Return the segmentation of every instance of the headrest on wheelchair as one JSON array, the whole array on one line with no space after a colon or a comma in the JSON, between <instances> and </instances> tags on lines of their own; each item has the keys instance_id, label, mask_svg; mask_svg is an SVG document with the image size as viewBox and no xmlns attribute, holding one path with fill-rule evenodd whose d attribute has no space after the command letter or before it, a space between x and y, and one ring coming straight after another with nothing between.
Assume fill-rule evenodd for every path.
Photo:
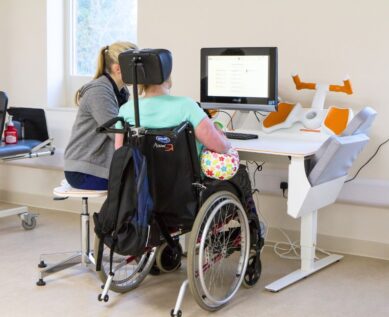
<instances>
[{"instance_id":1,"label":"headrest on wheelchair","mask_svg":"<svg viewBox=\"0 0 389 317\"><path fill-rule=\"evenodd\" d=\"M121 68L122 78L126 84L134 84L133 71L134 61L138 61L137 78L138 84L152 85L153 84L161 84L169 78L172 70L172 56L169 50L163 49L144 49L140 50L132 49L119 54L119 63Z\"/></svg>"}]
</instances>

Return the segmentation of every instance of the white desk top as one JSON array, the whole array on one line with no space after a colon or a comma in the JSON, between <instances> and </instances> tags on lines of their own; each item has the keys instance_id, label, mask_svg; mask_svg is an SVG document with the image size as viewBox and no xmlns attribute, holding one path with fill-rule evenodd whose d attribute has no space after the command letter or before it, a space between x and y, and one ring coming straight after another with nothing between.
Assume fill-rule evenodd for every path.
<instances>
[{"instance_id":1,"label":"white desk top","mask_svg":"<svg viewBox=\"0 0 389 317\"><path fill-rule=\"evenodd\" d=\"M255 134L259 135L258 139L246 140L236 140L230 139L232 146L240 152L267 154L281 156L303 157L311 155L316 152L329 135L319 132L313 132L301 131L299 127L294 129L285 129L267 134L259 130L245 130L241 129L233 131L238 132Z\"/></svg>"}]
</instances>

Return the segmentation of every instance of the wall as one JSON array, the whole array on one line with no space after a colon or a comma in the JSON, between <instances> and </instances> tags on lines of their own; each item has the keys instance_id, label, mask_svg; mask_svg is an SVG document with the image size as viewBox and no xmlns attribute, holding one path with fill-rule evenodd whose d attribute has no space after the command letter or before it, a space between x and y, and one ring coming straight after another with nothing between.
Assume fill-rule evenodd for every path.
<instances>
[{"instance_id":1,"label":"wall","mask_svg":"<svg viewBox=\"0 0 389 317\"><path fill-rule=\"evenodd\" d=\"M65 57L65 42L62 35L65 34L65 4L63 0L46 0L46 36L47 40L45 41L47 54L47 67L46 80L47 84L46 97L46 105L51 107L56 106L65 106L66 91L65 68L66 63L64 63Z\"/></svg>"},{"instance_id":2,"label":"wall","mask_svg":"<svg viewBox=\"0 0 389 317\"><path fill-rule=\"evenodd\" d=\"M341 83L346 74L350 75L355 93L351 96L338 94L330 94L327 99L327 105L348 105L357 110L368 104L376 109L379 114L372 132L372 140L367 151L363 154L362 159L369 157L377 145L389 136L389 131L386 126L386 119L389 114L389 96L386 92L388 82L385 70L389 69L389 42L382 39L382 31L389 29L389 21L387 15L389 4L386 0L375 0L367 2L362 0L325 1L315 2L307 0L286 1L249 0L237 2L232 0L196 1L185 1L175 0L160 2L149 0L141 0L139 8L139 43L141 47L166 47L172 51L174 58L173 83L174 93L191 96L199 100L200 54L200 47L247 46L277 46L279 50L279 94L284 99L309 105L313 93L309 91L296 92L290 76L293 71L300 73L302 80L332 83ZM389 156L389 146L383 148L373 164L363 171L361 175L369 178L389 180L389 172L384 161Z\"/></svg>"},{"instance_id":3,"label":"wall","mask_svg":"<svg viewBox=\"0 0 389 317\"><path fill-rule=\"evenodd\" d=\"M192 96L195 100L199 98L200 57L199 53L200 47L225 46L277 46L279 50L279 91L284 100L301 101L308 104L312 96L312 92L296 92L289 75L293 71L299 72L303 80L340 83L346 73L350 74L355 93L351 96L329 95L327 104L351 105L356 111L365 105L372 105L380 113L372 132L372 140L356 165L360 165L389 134L384 122L389 114L389 97L385 92L387 81L385 72L389 67L389 42L384 40L380 35L389 28L389 21L386 17L389 7L387 0L357 1L352 0L317 2L305 0L286 1L247 0L238 2L230 0L196 1L171 0L165 1L140 0L138 40L141 47L167 47L173 52L174 60L173 81L175 94ZM48 73L47 64L52 65L47 55L48 49L46 39L50 37L47 24L52 20L46 14L46 2L55 0L0 0L0 36L4 49L0 50L0 89L7 91L10 97L10 105L23 106L56 106L60 96L49 97L53 89L48 89ZM338 203L319 212L320 245L346 252L389 258L389 237L385 224L389 223L389 212L384 208ZM51 190L64 177L60 170L25 167L0 164L0 200L27 203L38 206L78 211L79 202L52 203ZM299 221L286 217L286 201L278 195L261 195L259 206L271 226L289 229L293 235L299 227ZM74 110L65 111L53 109L47 112L50 134L56 138L56 146L61 150L65 146L75 114ZM368 167L361 172L359 179L375 189L378 180L386 188L389 178L389 170L384 162L388 159L389 146L386 146ZM276 187L278 179L286 177L285 169L266 163L262 179L272 179ZM51 159L60 167L60 150L57 156ZM61 71L63 64L59 57L58 64L53 64ZM271 237L276 238L275 231L271 230ZM256 122L252 121L248 124L253 126Z\"/></svg>"},{"instance_id":4,"label":"wall","mask_svg":"<svg viewBox=\"0 0 389 317\"><path fill-rule=\"evenodd\" d=\"M79 210L79 202L52 202L52 189L59 184L63 177L63 151L68 141L76 112L76 108L55 108L65 105L64 56L64 0L0 0L0 37L2 45L0 52L0 89L7 92L9 99L9 106L28 107L42 107L46 109L46 113L49 135L55 139L56 153L54 157L38 159L14 161L15 163L4 165L0 163L0 200L31 205L41 207L55 208L72 211Z\"/></svg>"},{"instance_id":5,"label":"wall","mask_svg":"<svg viewBox=\"0 0 389 317\"><path fill-rule=\"evenodd\" d=\"M47 86L46 77L46 10L46 0L40 0L30 1L22 0L2 0L0 15L3 25L0 30L1 46L1 50L3 55L0 61L0 89L6 91L9 97L10 102L10 106L45 106Z\"/></svg>"},{"instance_id":6,"label":"wall","mask_svg":"<svg viewBox=\"0 0 389 317\"><path fill-rule=\"evenodd\" d=\"M0 40L1 40L5 39L5 35L7 30L7 21L6 19L2 17L0 20ZM3 62L5 59L6 55L6 51L3 49L1 50L0 51L0 70L3 70ZM7 9L7 3L2 1L0 1L0 15L3 11L4 13ZM3 87L5 83L5 80L6 78L0 75L0 87Z\"/></svg>"},{"instance_id":7,"label":"wall","mask_svg":"<svg viewBox=\"0 0 389 317\"><path fill-rule=\"evenodd\" d=\"M181 95L187 95L199 100L200 56L200 47L249 46L277 46L279 50L279 93L284 100L309 104L313 95L310 91L296 92L290 76L291 72L298 72L303 80L340 84L346 74L350 74L354 90L354 95L329 94L326 105L349 105L356 111L366 105L374 107L379 114L371 134L372 140L352 170L351 175L374 152L378 144L389 137L386 119L389 115L389 96L386 92L388 83L386 71L389 67L389 42L382 39L383 31L389 29L387 15L389 4L386 0L361 1L349 0L310 1L306 0L286 1L247 0L238 2L230 0L196 1L173 0L160 2L149 0L141 0L139 8L139 46L144 47L163 47L171 50L174 58L173 77L173 93ZM389 236L382 223L388 223L389 215L388 209L348 204L336 204L321 211L319 217L319 233L323 244L344 252L367 253L372 249L370 244L363 246L363 251L353 249L355 245L363 245L362 241L376 241L380 247L375 249L382 257L389 258ZM381 195L389 188L389 170L386 164L389 154L389 145L383 147L373 162L364 169L354 183L352 193L345 191L341 194L345 201L353 200L353 196L360 201L365 199L374 202L380 198L380 205L388 204L389 200ZM260 202L261 209L271 226L297 230L300 222L286 216L286 201L278 196L262 195ZM267 163L264 167L264 179L267 184L272 183L276 191L280 180L285 179L287 170ZM336 244L330 241L332 236L338 238ZM253 119L248 125L256 126Z\"/></svg>"}]
</instances>

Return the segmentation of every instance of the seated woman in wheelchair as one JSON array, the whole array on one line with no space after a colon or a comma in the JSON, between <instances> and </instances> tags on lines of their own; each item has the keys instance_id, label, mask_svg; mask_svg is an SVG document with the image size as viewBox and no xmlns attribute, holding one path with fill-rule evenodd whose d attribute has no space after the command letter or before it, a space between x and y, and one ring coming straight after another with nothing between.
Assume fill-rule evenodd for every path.
<instances>
[{"instance_id":1,"label":"seated woman in wheelchair","mask_svg":"<svg viewBox=\"0 0 389 317\"><path fill-rule=\"evenodd\" d=\"M189 121L194 129L196 140L197 153L200 159L201 152L204 148L220 154L237 152L231 148L231 144L222 131L215 127L215 126L206 113L195 101L187 97L169 95L172 85L172 81L170 75L169 78L161 84L157 85L140 85L143 92L142 98L139 98L139 109L140 125L145 128L154 129L177 126L184 121ZM240 165L237 171L230 181L240 188L243 194L242 201L248 211L256 216L256 210L252 195L252 190L250 180L245 165ZM135 123L134 112L134 101L130 100L119 109L119 117L123 117L125 121L131 124ZM122 147L124 138L123 134L116 134L115 139L115 149ZM264 237L264 232L260 232L260 236Z\"/></svg>"},{"instance_id":2,"label":"seated woman in wheelchair","mask_svg":"<svg viewBox=\"0 0 389 317\"><path fill-rule=\"evenodd\" d=\"M218 153L227 153L231 146L231 144L222 132L216 128L205 112L198 106L196 102L187 97L175 96L170 95L170 90L172 86L172 81L170 76L166 81L159 85L143 85L144 96L139 99L139 107L141 122L141 126L149 128L159 128L176 126L185 121L189 121L194 128L196 139L198 140L197 145L198 154L201 154L202 145L209 149ZM134 124L134 108L133 101L131 100L122 106L119 112L119 116L123 117L125 121ZM116 134L115 147L118 148L123 145L123 134Z\"/></svg>"}]
</instances>

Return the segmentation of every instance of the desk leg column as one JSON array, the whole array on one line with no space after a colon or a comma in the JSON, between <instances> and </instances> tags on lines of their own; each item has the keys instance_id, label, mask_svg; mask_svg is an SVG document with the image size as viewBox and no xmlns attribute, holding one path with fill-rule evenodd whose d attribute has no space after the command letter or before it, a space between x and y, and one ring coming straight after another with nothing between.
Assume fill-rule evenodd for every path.
<instances>
[{"instance_id":1,"label":"desk leg column","mask_svg":"<svg viewBox=\"0 0 389 317\"><path fill-rule=\"evenodd\" d=\"M305 215L301 217L301 231L300 235L301 259L301 270L307 272L314 270L314 263L316 246L317 234L317 209L311 213Z\"/></svg>"},{"instance_id":2,"label":"desk leg column","mask_svg":"<svg viewBox=\"0 0 389 317\"><path fill-rule=\"evenodd\" d=\"M300 239L301 253L301 265L299 269L266 286L265 289L273 292L277 292L290 285L297 282L339 260L344 256L332 254L317 261L315 261L315 256L317 233L317 210L316 210L301 217L301 235Z\"/></svg>"}]
</instances>

